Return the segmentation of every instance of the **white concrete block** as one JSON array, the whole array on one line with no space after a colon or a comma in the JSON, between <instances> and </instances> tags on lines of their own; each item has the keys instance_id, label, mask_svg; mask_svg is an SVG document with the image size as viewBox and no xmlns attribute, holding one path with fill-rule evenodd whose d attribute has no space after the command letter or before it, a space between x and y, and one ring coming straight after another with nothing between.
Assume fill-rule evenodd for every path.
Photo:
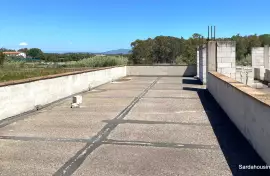
<instances>
[{"instance_id":1,"label":"white concrete block","mask_svg":"<svg viewBox=\"0 0 270 176\"><path fill-rule=\"evenodd\" d=\"M261 83L253 83L251 86L252 88L261 89L263 88L263 84Z\"/></svg>"},{"instance_id":2,"label":"white concrete block","mask_svg":"<svg viewBox=\"0 0 270 176\"><path fill-rule=\"evenodd\" d=\"M220 73L227 74L233 74L231 73L235 74L235 69L229 68L221 68L220 67L221 71Z\"/></svg>"},{"instance_id":3,"label":"white concrete block","mask_svg":"<svg viewBox=\"0 0 270 176\"><path fill-rule=\"evenodd\" d=\"M82 96L80 95L76 95L78 96L74 96L72 100L72 103L81 104L82 102Z\"/></svg>"},{"instance_id":4,"label":"white concrete block","mask_svg":"<svg viewBox=\"0 0 270 176\"><path fill-rule=\"evenodd\" d=\"M217 63L217 68L231 68L231 63Z\"/></svg>"},{"instance_id":5,"label":"white concrete block","mask_svg":"<svg viewBox=\"0 0 270 176\"><path fill-rule=\"evenodd\" d=\"M234 62L235 64L235 57L222 57L221 62L224 63Z\"/></svg>"}]
</instances>

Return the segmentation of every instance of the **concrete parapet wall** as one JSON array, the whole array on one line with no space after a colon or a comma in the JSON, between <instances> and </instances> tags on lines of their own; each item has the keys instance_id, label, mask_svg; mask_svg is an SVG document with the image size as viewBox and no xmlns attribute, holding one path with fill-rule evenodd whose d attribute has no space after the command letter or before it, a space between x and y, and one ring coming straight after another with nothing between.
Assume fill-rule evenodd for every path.
<instances>
[{"instance_id":1,"label":"concrete parapet wall","mask_svg":"<svg viewBox=\"0 0 270 176\"><path fill-rule=\"evenodd\" d=\"M119 78L126 76L126 66L122 67L116 67L112 68L98 69L94 71L86 71L82 72L68 74L64 74L61 76L49 76L32 81L18 81L14 83L9 84L1 85L0 90L0 105L1 109L0 114L0 120L23 113L28 111L33 110L38 106L42 106L77 93L89 90L89 88L93 88Z\"/></svg>"},{"instance_id":2,"label":"concrete parapet wall","mask_svg":"<svg viewBox=\"0 0 270 176\"><path fill-rule=\"evenodd\" d=\"M186 66L182 65L170 65L168 66L164 65L161 65L157 66L127 66L127 75L136 76L196 76L197 74L197 66L195 65L190 65Z\"/></svg>"},{"instance_id":3,"label":"concrete parapet wall","mask_svg":"<svg viewBox=\"0 0 270 176\"><path fill-rule=\"evenodd\" d=\"M267 164L270 164L270 152L269 154L270 142L269 140L270 136L270 95L254 89L221 74L216 72L209 72L207 80L207 88L208 90L226 113L241 132L251 144L260 156L264 159Z\"/></svg>"}]
</instances>

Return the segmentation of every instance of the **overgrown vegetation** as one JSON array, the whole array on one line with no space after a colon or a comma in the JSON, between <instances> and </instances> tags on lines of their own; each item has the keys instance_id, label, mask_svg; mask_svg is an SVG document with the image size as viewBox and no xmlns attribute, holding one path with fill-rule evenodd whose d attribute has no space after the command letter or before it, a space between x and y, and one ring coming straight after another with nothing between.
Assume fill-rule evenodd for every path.
<instances>
[{"instance_id":1,"label":"overgrown vegetation","mask_svg":"<svg viewBox=\"0 0 270 176\"><path fill-rule=\"evenodd\" d=\"M9 59L5 61L3 65L0 69L0 81L2 82L6 81L23 79L43 76L55 74L68 72L84 70L89 69L96 67L105 67L121 65L126 65L128 61L128 57L112 56L95 56L95 57L84 59L79 61L75 61L67 62L61 64L57 63L49 63L33 62L17 61L9 60Z\"/></svg>"},{"instance_id":2,"label":"overgrown vegetation","mask_svg":"<svg viewBox=\"0 0 270 176\"><path fill-rule=\"evenodd\" d=\"M110 66L125 65L128 63L128 59L127 57L119 56L96 56L94 57L88 58L77 61L73 61L65 63L66 67L106 67Z\"/></svg>"},{"instance_id":3,"label":"overgrown vegetation","mask_svg":"<svg viewBox=\"0 0 270 176\"><path fill-rule=\"evenodd\" d=\"M9 68L1 68L0 71L0 82L4 82L7 81L24 79L43 76L55 74L68 72L68 70L57 68L22 68L14 70L12 70Z\"/></svg>"},{"instance_id":4,"label":"overgrown vegetation","mask_svg":"<svg viewBox=\"0 0 270 176\"><path fill-rule=\"evenodd\" d=\"M30 58L26 59L15 57L7 57L1 52L8 51L15 51L10 49L0 48L0 81L7 81L47 75L61 73L98 67L104 67L131 64L155 64L159 63L180 64L196 64L196 48L201 44L206 42L206 39L202 39L200 34L195 33L189 39L165 36L159 36L153 39L150 38L146 40L137 40L131 43L132 50L131 54L118 56L114 55L106 56L95 56L94 54L86 53L71 53L59 54L43 53L40 49L36 48L29 49L25 48L18 50L27 54ZM251 65L251 53L252 47L261 47L265 45L270 45L270 34L259 35L254 35L244 36L236 35L229 38L220 38L216 40L231 40L236 41L236 59L237 65L244 65L246 66Z\"/></svg>"}]
</instances>

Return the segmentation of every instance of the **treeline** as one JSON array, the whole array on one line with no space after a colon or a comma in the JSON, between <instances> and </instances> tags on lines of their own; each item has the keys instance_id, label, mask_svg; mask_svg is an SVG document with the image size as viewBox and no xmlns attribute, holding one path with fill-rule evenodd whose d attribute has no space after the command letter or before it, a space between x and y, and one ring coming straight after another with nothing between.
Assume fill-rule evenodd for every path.
<instances>
[{"instance_id":1,"label":"treeline","mask_svg":"<svg viewBox=\"0 0 270 176\"><path fill-rule=\"evenodd\" d=\"M159 36L153 39L150 38L146 40L137 40L131 43L132 53L129 58L130 64L154 64L159 63L182 64L196 64L196 50L199 45L206 42L206 38L202 39L202 35L195 33L188 39L172 37L168 36ZM242 36L238 34L229 38L219 38L216 40L231 40L236 41L236 59L238 63L251 64L251 51L252 47L260 47L266 45L270 45L270 34Z\"/></svg>"},{"instance_id":2,"label":"treeline","mask_svg":"<svg viewBox=\"0 0 270 176\"><path fill-rule=\"evenodd\" d=\"M37 58L38 58L47 62L61 62L74 61L78 61L83 59L88 58L95 56L94 54L88 53L62 53L64 54L56 53L43 53L42 50L41 50L37 48L33 48L29 49L25 48L20 50L18 50L26 53L28 57Z\"/></svg>"},{"instance_id":3,"label":"treeline","mask_svg":"<svg viewBox=\"0 0 270 176\"><path fill-rule=\"evenodd\" d=\"M200 34L196 33L187 39L167 36L160 36L153 38L155 39L149 38L146 40L137 40L131 43L132 50L131 54L120 56L127 56L129 59L129 64L156 64L160 63L179 64L196 64L196 48L207 41ZM231 40L236 41L236 60L238 64L243 65L251 65L251 53L252 47L261 47L265 45L270 45L270 34L242 36L238 34L233 36L229 38L219 38L216 40ZM43 60L49 62L56 62L77 61L95 56L95 54L87 53L66 53L62 54L54 53L43 53L41 49L35 48L27 49L29 48L23 48L17 51L26 53L28 58L33 58ZM0 48L0 53L6 51L16 51L3 48Z\"/></svg>"},{"instance_id":4,"label":"treeline","mask_svg":"<svg viewBox=\"0 0 270 176\"><path fill-rule=\"evenodd\" d=\"M94 54L88 53L65 53L61 54L55 53L45 53L44 56L44 60L48 62L59 62L74 61L78 61L86 58L90 58L95 56Z\"/></svg>"},{"instance_id":5,"label":"treeline","mask_svg":"<svg viewBox=\"0 0 270 176\"><path fill-rule=\"evenodd\" d=\"M44 53L41 49L37 48L32 48L30 49L26 48L22 48L17 51L25 53L27 56L27 58L30 58L42 60L49 62L59 62L74 61L78 61L83 59L88 58L95 56L94 54L88 53L65 53L61 54L57 53ZM0 48L0 52L15 51L15 50L8 49L4 48ZM21 57L10 57L12 60L12 58L17 59Z\"/></svg>"}]
</instances>

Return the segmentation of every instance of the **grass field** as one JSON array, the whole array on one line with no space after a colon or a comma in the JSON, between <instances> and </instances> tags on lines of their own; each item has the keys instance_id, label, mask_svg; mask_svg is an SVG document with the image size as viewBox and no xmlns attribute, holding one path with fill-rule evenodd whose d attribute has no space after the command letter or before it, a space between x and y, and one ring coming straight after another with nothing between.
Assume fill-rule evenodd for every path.
<instances>
[{"instance_id":1,"label":"grass field","mask_svg":"<svg viewBox=\"0 0 270 176\"><path fill-rule=\"evenodd\" d=\"M13 80L17 80L30 78L44 76L57 74L71 72L76 71L80 71L93 68L100 68L104 67L115 66L126 65L128 60L126 57L110 56L96 56L94 57L85 59L78 61L65 62L60 64L52 63L42 63L36 62L32 63L26 62L22 62L6 61L2 67L0 67L0 82L4 82Z\"/></svg>"}]
</instances>

